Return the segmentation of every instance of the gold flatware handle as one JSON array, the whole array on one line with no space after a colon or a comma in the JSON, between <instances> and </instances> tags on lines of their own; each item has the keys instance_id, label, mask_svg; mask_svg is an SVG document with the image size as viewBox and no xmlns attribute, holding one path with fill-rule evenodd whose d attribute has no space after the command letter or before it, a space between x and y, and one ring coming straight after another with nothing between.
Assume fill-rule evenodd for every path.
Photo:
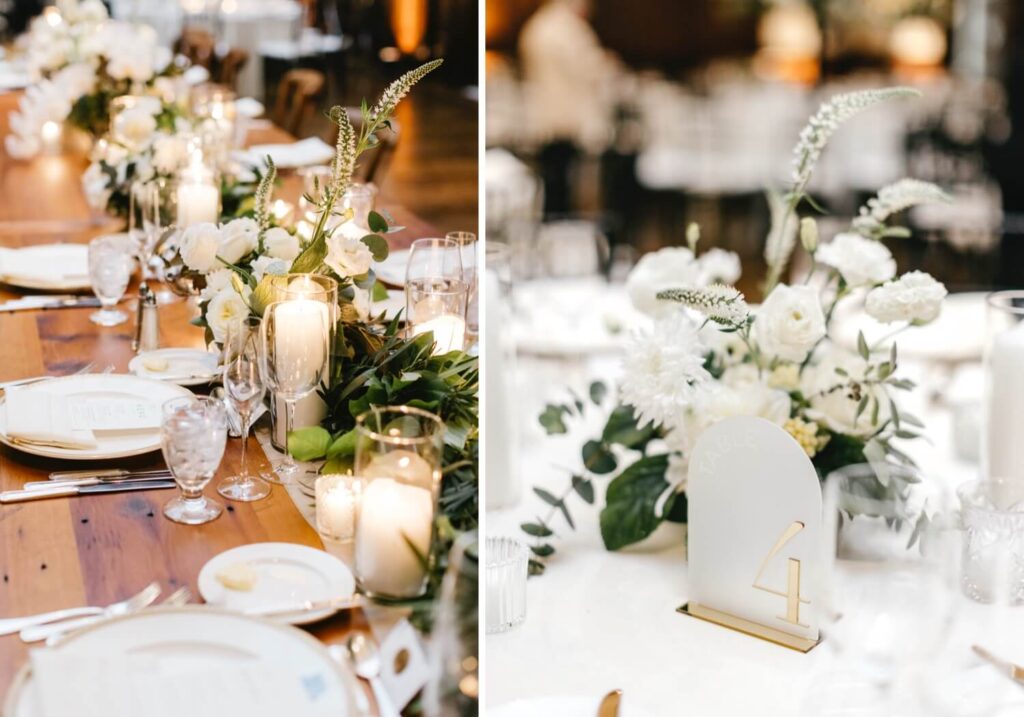
<instances>
[{"instance_id":1,"label":"gold flatware handle","mask_svg":"<svg viewBox=\"0 0 1024 717\"><path fill-rule=\"evenodd\" d=\"M1024 686L1024 667L997 656L990 652L986 649L978 645L972 645L972 651L982 659L1001 671L1014 681L1019 685Z\"/></svg>"},{"instance_id":2,"label":"gold flatware handle","mask_svg":"<svg viewBox=\"0 0 1024 717\"><path fill-rule=\"evenodd\" d=\"M618 717L622 693L622 690L617 689L610 692L603 698L599 706L598 713L598 717Z\"/></svg>"}]
</instances>

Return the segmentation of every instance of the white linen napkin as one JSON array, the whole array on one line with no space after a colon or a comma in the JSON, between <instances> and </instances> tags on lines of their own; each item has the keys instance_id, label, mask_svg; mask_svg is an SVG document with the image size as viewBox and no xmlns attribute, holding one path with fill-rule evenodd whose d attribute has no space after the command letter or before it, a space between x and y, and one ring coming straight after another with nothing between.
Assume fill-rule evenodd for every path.
<instances>
[{"instance_id":1,"label":"white linen napkin","mask_svg":"<svg viewBox=\"0 0 1024 717\"><path fill-rule=\"evenodd\" d=\"M248 660L232 664L205 663L140 654L126 655L97 655L38 648L31 653L33 697L36 705L35 717L181 717L230 717L244 715L248 717L348 717L322 699L324 674L303 675L268 662Z\"/></svg>"},{"instance_id":2,"label":"white linen napkin","mask_svg":"<svg viewBox=\"0 0 1024 717\"><path fill-rule=\"evenodd\" d=\"M245 152L245 160L256 166L262 166L265 156L270 155L275 164L280 168L295 168L323 164L331 160L335 153L335 148L316 137L312 137L289 144L276 144L254 145Z\"/></svg>"},{"instance_id":3,"label":"white linen napkin","mask_svg":"<svg viewBox=\"0 0 1024 717\"><path fill-rule=\"evenodd\" d=\"M62 448L88 450L98 448L95 436L91 429L74 427L68 396L54 395L40 386L14 387L6 389L4 431L13 442Z\"/></svg>"},{"instance_id":4,"label":"white linen napkin","mask_svg":"<svg viewBox=\"0 0 1024 717\"><path fill-rule=\"evenodd\" d=\"M4 248L0 248L0 277L17 280L27 280L39 283L59 284L75 280L88 281L88 249L87 245L71 244L61 244L42 247L32 247L29 251Z\"/></svg>"}]
</instances>

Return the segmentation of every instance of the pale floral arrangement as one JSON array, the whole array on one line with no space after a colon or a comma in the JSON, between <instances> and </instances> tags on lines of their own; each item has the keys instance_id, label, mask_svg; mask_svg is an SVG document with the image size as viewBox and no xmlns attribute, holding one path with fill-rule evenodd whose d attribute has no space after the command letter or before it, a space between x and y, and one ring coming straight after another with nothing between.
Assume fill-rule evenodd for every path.
<instances>
[{"instance_id":1,"label":"pale floral arrangement","mask_svg":"<svg viewBox=\"0 0 1024 717\"><path fill-rule=\"evenodd\" d=\"M883 188L854 218L849 229L821 243L815 219L796 215L816 161L837 125L877 102L917 94L900 88L846 94L825 103L800 135L791 190L774 202L773 223L766 245L768 273L763 303L755 307L732 285L739 277L739 258L715 248L698 255L699 229L693 224L687 231L688 248L669 248L644 256L626 282L633 304L654 319L650 328L634 333L627 346L618 395L610 397L602 381L591 386L592 404L614 407L601 436L583 444L581 467L561 496L537 487L536 495L550 507L547 516L522 526L534 539L534 571L543 570L543 559L554 553L552 521L560 514L572 525L568 502L574 495L588 503L595 502L595 480L609 480L600 522L604 545L612 551L645 540L665 521L687 522L686 481L689 453L706 428L731 416L758 416L780 426L801 445L822 478L843 465L868 462L875 468L879 491L905 491L890 474L889 466L912 463L898 442L917 437L922 422L899 407L899 392L913 390L914 383L900 376L895 334L937 319L947 290L925 272L912 271L897 277L896 261L881 239L905 234L905 228L886 225L891 216L918 203L950 201L948 195L935 185L907 178ZM856 351L835 343L828 334L838 304L861 300L867 315L896 329L873 345L859 332ZM586 401L549 405L540 420L549 434L568 433L567 420L583 415ZM810 257L811 268L798 284L779 283L798 244Z\"/></svg>"},{"instance_id":2,"label":"pale floral arrangement","mask_svg":"<svg viewBox=\"0 0 1024 717\"><path fill-rule=\"evenodd\" d=\"M6 149L12 157L26 160L41 152L43 126L50 122L60 123L69 122L96 137L106 131L108 120L108 105L113 98L127 94L141 94L146 91L167 92L177 69L172 63L172 51L160 45L155 30L149 26L112 20L101 0L59 0L55 8L33 19L27 32L17 40L16 47L23 55L33 81L19 102L19 110L11 114L11 132L5 140Z\"/></svg>"}]
</instances>

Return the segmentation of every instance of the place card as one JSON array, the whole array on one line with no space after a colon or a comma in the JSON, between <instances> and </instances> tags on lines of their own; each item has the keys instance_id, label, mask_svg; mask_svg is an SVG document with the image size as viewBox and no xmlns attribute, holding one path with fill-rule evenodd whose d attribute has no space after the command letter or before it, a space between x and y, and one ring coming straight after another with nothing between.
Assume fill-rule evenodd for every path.
<instances>
[{"instance_id":1,"label":"place card","mask_svg":"<svg viewBox=\"0 0 1024 717\"><path fill-rule=\"evenodd\" d=\"M75 430L86 430L101 431L158 429L161 424L161 411L158 405L150 401L115 398L88 398L68 400L71 428Z\"/></svg>"},{"instance_id":2,"label":"place card","mask_svg":"<svg viewBox=\"0 0 1024 717\"><path fill-rule=\"evenodd\" d=\"M426 655L415 630L407 620L401 620L391 631L380 645L381 669L380 679L397 709L402 710L425 685L429 677L429 669Z\"/></svg>"},{"instance_id":3,"label":"place card","mask_svg":"<svg viewBox=\"0 0 1024 717\"><path fill-rule=\"evenodd\" d=\"M804 652L819 643L817 610L820 597L822 496L816 470L799 444L779 426L758 417L742 416L721 421L703 432L691 454L687 487L688 509L688 573L689 601L679 611Z\"/></svg>"}]
</instances>

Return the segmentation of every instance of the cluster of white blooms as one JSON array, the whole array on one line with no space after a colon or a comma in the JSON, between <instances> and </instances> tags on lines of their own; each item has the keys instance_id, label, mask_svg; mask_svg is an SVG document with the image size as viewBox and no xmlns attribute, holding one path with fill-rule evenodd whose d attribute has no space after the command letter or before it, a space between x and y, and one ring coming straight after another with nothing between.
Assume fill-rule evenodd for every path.
<instances>
[{"instance_id":1,"label":"cluster of white blooms","mask_svg":"<svg viewBox=\"0 0 1024 717\"><path fill-rule=\"evenodd\" d=\"M948 293L944 285L925 272L913 271L903 275L898 279L874 288L867 296L864 309L870 316L883 323L908 322L918 325L926 324L937 318L941 310L942 301Z\"/></svg>"},{"instance_id":2,"label":"cluster of white blooms","mask_svg":"<svg viewBox=\"0 0 1024 717\"><path fill-rule=\"evenodd\" d=\"M685 288L703 288L715 283L731 284L739 279L741 272L740 260L736 254L715 248L704 253L698 259L688 247L669 247L643 256L631 272L626 283L627 292L635 308L648 315L657 318L676 312L679 307L672 301L657 298L659 293L670 289Z\"/></svg>"},{"instance_id":3,"label":"cluster of white blooms","mask_svg":"<svg viewBox=\"0 0 1024 717\"><path fill-rule=\"evenodd\" d=\"M62 123L69 114L76 99L93 91L96 79L91 67L84 64L73 64L60 69L53 76L30 85L19 101L19 110L10 114L10 132L5 139L5 147L9 155L17 159L27 159L41 152L43 127L48 123Z\"/></svg>"},{"instance_id":4,"label":"cluster of white blooms","mask_svg":"<svg viewBox=\"0 0 1024 717\"><path fill-rule=\"evenodd\" d=\"M853 228L866 236L873 236L882 228L889 217L913 206L928 203L948 203L952 198L940 187L932 183L910 178L905 178L884 187L859 210L859 214L853 221Z\"/></svg>"},{"instance_id":5,"label":"cluster of white blooms","mask_svg":"<svg viewBox=\"0 0 1024 717\"><path fill-rule=\"evenodd\" d=\"M896 273L896 263L887 247L883 244L854 233L840 233L830 242L818 247L815 258L820 263L836 269L849 287L871 286L892 279Z\"/></svg>"}]
</instances>

